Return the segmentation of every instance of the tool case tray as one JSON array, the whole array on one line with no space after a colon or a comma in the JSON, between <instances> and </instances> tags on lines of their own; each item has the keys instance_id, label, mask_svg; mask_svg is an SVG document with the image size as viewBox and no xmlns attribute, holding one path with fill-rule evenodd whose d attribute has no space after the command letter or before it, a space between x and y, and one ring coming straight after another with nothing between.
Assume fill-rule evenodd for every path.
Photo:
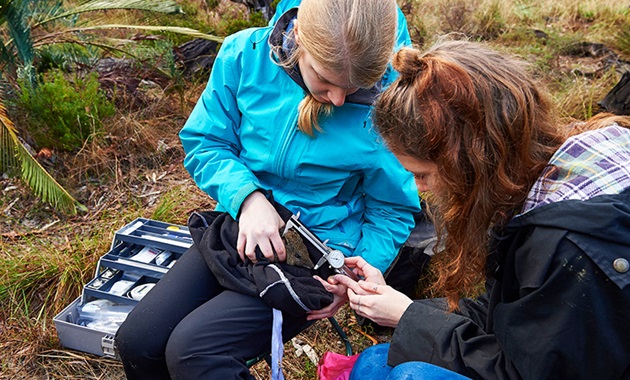
<instances>
[{"instance_id":1,"label":"tool case tray","mask_svg":"<svg viewBox=\"0 0 630 380\"><path fill-rule=\"evenodd\" d=\"M61 345L67 348L102 356L119 359L113 340L117 329L127 315L139 301L163 276L192 244L192 239L187 227L139 217L116 232L109 251L99 258L94 277L83 287L82 294L58 314L53 319Z\"/></svg>"}]
</instances>

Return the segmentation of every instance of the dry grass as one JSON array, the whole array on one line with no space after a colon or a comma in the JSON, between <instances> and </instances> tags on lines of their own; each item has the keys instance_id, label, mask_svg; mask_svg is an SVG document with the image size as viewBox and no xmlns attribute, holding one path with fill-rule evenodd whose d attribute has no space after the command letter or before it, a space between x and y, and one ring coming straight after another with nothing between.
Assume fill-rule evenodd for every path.
<instances>
[{"instance_id":1,"label":"dry grass","mask_svg":"<svg viewBox=\"0 0 630 380\"><path fill-rule=\"evenodd\" d=\"M107 252L114 231L137 217L146 217L184 224L191 211L212 209L214 201L199 191L182 167L183 154L177 134L205 85L202 81L189 81L184 78L171 78L158 87L140 88L137 94L117 93L118 114L107 123L106 131L84 146L78 154L57 154L52 161L44 162L73 194L91 210L86 214L73 217L59 215L33 197L21 184L12 179L0 178L0 317L0 379L119 379L124 377L121 363L61 348L52 321L53 316L80 294L83 284L92 277L98 258ZM550 90L565 119L586 118L598 111L597 104L620 78L619 67L611 65L606 55L580 53L575 47L584 42L603 44L620 59L630 59L628 32L630 10L626 0L543 0L539 1L453 0L400 0L400 4L407 15L412 37L418 47L426 46L446 32L459 32L485 41L503 51L520 56L531 64L530 69ZM205 0L182 1L187 16L174 20L174 24L197 27L220 34L226 19L243 16L244 7L226 0L213 7ZM326 321L317 324L298 337L321 355L328 350L343 353L345 349ZM336 317L350 336L355 353L376 342L388 341L390 335L375 336L372 331L361 331L350 311L344 307ZM292 343L285 345L284 369L287 379L315 379L315 365L304 355L297 357ZM104 22L133 22L143 15L125 12L109 12L99 17ZM257 379L269 378L269 369L264 362L251 368Z\"/></svg>"}]
</instances>

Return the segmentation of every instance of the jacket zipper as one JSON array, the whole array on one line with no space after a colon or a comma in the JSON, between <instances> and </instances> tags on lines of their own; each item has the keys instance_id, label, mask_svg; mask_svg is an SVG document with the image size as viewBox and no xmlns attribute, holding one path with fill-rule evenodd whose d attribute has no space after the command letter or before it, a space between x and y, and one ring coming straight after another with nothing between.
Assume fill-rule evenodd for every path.
<instances>
[{"instance_id":1,"label":"jacket zipper","mask_svg":"<svg viewBox=\"0 0 630 380\"><path fill-rule=\"evenodd\" d=\"M286 161L286 157L290 144L298 130L297 125L297 114L290 124L288 124L289 131L285 133L285 137L281 144L281 148L277 157L276 166L276 171L280 177L285 177L283 172L285 165Z\"/></svg>"}]
</instances>

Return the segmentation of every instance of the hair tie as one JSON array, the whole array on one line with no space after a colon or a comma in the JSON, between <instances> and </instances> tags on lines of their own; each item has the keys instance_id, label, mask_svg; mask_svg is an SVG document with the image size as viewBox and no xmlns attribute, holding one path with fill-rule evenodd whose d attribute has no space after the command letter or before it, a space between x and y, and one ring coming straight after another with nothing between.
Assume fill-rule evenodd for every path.
<instances>
[{"instance_id":1,"label":"hair tie","mask_svg":"<svg viewBox=\"0 0 630 380\"><path fill-rule=\"evenodd\" d=\"M427 66L425 60L417 50L409 48L403 48L394 55L392 63L393 68L398 72L399 72L402 78L413 80L421 74Z\"/></svg>"}]
</instances>

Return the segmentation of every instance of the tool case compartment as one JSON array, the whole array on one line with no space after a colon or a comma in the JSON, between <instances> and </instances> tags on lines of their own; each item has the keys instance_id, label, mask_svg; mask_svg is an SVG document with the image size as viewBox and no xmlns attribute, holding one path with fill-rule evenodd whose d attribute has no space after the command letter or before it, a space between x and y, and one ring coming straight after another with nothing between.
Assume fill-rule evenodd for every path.
<instances>
[{"instance_id":1,"label":"tool case compartment","mask_svg":"<svg viewBox=\"0 0 630 380\"><path fill-rule=\"evenodd\" d=\"M139 217L116 232L109 251L99 258L94 277L83 287L82 294L59 313L53 319L61 345L67 348L107 357L118 358L114 340L116 331L126 316L146 293L154 286L192 244L192 239L187 227Z\"/></svg>"}]
</instances>

